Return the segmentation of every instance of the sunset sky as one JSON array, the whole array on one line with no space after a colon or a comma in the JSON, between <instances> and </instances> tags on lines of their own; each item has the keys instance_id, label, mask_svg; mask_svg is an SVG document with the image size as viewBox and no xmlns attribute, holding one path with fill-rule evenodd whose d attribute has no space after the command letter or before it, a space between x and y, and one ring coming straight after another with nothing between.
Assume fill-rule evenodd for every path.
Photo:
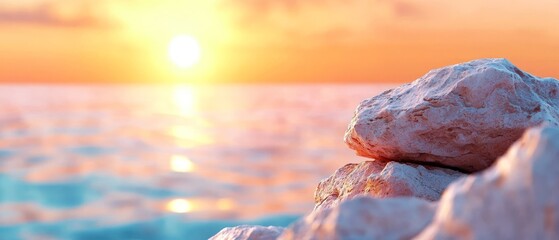
<instances>
[{"instance_id":1,"label":"sunset sky","mask_svg":"<svg viewBox=\"0 0 559 240\"><path fill-rule=\"evenodd\" d=\"M484 0L458 1L436 0L424 1L414 0L115 0L19 0L15 1L0 1L0 83L223 83L246 82L252 83L361 82L410 82L433 68L483 57L505 57L521 68L539 76L559 77L559 0L537 0L531 1L509 0L488 1ZM200 61L186 68L177 66L169 58L168 47L172 39L181 35L195 38L200 46Z\"/></svg>"}]
</instances>

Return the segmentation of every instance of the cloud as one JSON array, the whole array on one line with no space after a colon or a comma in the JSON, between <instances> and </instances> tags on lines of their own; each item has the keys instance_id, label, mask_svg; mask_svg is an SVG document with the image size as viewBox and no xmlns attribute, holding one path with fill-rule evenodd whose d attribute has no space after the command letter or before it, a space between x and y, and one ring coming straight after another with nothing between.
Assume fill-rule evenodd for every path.
<instances>
[{"instance_id":1,"label":"cloud","mask_svg":"<svg viewBox=\"0 0 559 240\"><path fill-rule=\"evenodd\" d=\"M397 17L406 17L422 15L423 10L420 2L415 2L412 0L327 0L224 0L226 6L236 8L241 11L243 15L263 17L268 16L274 12L282 12L288 15L299 15L308 13L309 11L329 11L333 13L338 12L342 12L353 6L361 7L361 10L370 13L369 17L374 17L379 10L383 11L389 15ZM355 17L355 11L346 11L344 14L348 17ZM326 21L329 19L322 19ZM353 10L359 10L354 8Z\"/></svg>"},{"instance_id":2,"label":"cloud","mask_svg":"<svg viewBox=\"0 0 559 240\"><path fill-rule=\"evenodd\" d=\"M113 26L114 22L110 21L107 16L102 13L100 4L94 5L94 2L88 1L59 1L55 2L51 1L43 1L25 5L15 5L0 4L0 24L16 24L37 25L51 27L66 27L75 28L86 27L105 28Z\"/></svg>"},{"instance_id":3,"label":"cloud","mask_svg":"<svg viewBox=\"0 0 559 240\"><path fill-rule=\"evenodd\" d=\"M542 32L549 35L558 36L557 30L559 21L554 21L559 1L553 0L543 0L532 2L498 0L494 1L475 0L467 2L457 2L441 0L424 1L420 0L222 0L232 16L228 22L235 24L234 28L247 35L246 39L258 39L255 44L266 45L282 44L289 45L344 44L369 44L374 42L391 43L406 43L445 41L445 37L455 34L466 35L467 39L458 40L464 42L478 42L482 39L502 39L499 34L481 35L477 33L507 32L515 36L518 31Z\"/></svg>"},{"instance_id":4,"label":"cloud","mask_svg":"<svg viewBox=\"0 0 559 240\"><path fill-rule=\"evenodd\" d=\"M378 0L379 2L387 4L391 7L392 11L396 17L404 18L411 17L415 18L418 17L424 16L425 10L417 4L410 2L398 0Z\"/></svg>"},{"instance_id":5,"label":"cloud","mask_svg":"<svg viewBox=\"0 0 559 240\"><path fill-rule=\"evenodd\" d=\"M320 5L335 1L345 1L343 0L285 0L228 0L231 4L242 7L247 8L252 11L263 13L269 12L269 11L277 8L281 8L285 10L295 11L303 5L311 3Z\"/></svg>"},{"instance_id":6,"label":"cloud","mask_svg":"<svg viewBox=\"0 0 559 240\"><path fill-rule=\"evenodd\" d=\"M223 0L223 9L233 13L231 20L235 27L248 34L258 34L265 36L274 41L299 45L308 41L328 43L350 43L358 39L380 38L388 27L400 27L412 21L417 24L428 19L431 12L426 9L424 4L415 0Z\"/></svg>"},{"instance_id":7,"label":"cloud","mask_svg":"<svg viewBox=\"0 0 559 240\"><path fill-rule=\"evenodd\" d=\"M248 35L250 39L259 39L258 44L273 42L283 44L293 44L300 45L309 40L316 41L336 41L345 39L351 36L353 32L367 29L370 21L370 9L364 8L368 3L362 0L234 0L223 0L221 8L230 14L230 24L242 34Z\"/></svg>"}]
</instances>

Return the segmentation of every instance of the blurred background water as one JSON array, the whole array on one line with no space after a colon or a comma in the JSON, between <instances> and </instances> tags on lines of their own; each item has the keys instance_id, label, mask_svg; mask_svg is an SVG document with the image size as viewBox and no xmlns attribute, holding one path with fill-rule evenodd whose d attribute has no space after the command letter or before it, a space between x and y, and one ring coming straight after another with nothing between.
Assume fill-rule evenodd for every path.
<instances>
[{"instance_id":1,"label":"blurred background water","mask_svg":"<svg viewBox=\"0 0 559 240\"><path fill-rule=\"evenodd\" d=\"M346 163L361 161L343 142L343 134L356 106L362 100L393 86L387 85L220 85L214 86L112 85L1 85L0 90L0 239L206 239L224 227L245 224L286 226L313 208L313 193L318 182Z\"/></svg>"}]
</instances>

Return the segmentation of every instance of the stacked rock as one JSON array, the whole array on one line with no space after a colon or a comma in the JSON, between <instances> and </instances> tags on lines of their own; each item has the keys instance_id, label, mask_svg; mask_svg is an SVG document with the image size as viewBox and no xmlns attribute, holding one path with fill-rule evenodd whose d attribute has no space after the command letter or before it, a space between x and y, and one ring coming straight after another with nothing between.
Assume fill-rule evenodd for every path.
<instances>
[{"instance_id":1,"label":"stacked rock","mask_svg":"<svg viewBox=\"0 0 559 240\"><path fill-rule=\"evenodd\" d=\"M551 78L539 78L522 71L504 59L481 59L431 71L416 81L382 93L360 103L345 135L345 142L361 156L370 157L372 161L347 165L339 169L330 177L320 182L315 193L315 208L312 213L285 229L279 234L277 229L271 229L268 238L247 238L233 232L247 232L251 227L225 229L212 239L474 239L559 239L559 143L559 81ZM255 226L260 232L266 229Z\"/></svg>"},{"instance_id":2,"label":"stacked rock","mask_svg":"<svg viewBox=\"0 0 559 240\"><path fill-rule=\"evenodd\" d=\"M507 150L509 146L521 136L525 129L547 121L556 125L559 120L558 102L559 92L559 81L551 78L538 78L520 70L505 59L482 59L430 71L416 81L388 91L360 103L345 135L345 142L360 155L386 161L411 161L436 165L471 172L482 170L488 167Z\"/></svg>"},{"instance_id":3,"label":"stacked rock","mask_svg":"<svg viewBox=\"0 0 559 240\"><path fill-rule=\"evenodd\" d=\"M335 207L312 213L285 230L278 239L497 239L559 239L559 181L559 128L545 127L537 127L529 130L508 151L495 165L480 173L467 176L452 183L444 193L439 202L430 202L413 197L385 199L366 197L359 197L346 201Z\"/></svg>"}]
</instances>

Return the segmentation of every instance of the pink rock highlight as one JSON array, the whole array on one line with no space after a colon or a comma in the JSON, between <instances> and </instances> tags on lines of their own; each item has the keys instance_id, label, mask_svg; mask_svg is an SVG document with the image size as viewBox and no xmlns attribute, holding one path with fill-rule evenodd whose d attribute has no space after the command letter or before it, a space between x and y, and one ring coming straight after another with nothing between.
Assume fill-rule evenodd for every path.
<instances>
[{"instance_id":1,"label":"pink rock highlight","mask_svg":"<svg viewBox=\"0 0 559 240\"><path fill-rule=\"evenodd\" d=\"M335 207L314 212L287 228L284 232L278 239L285 240L297 240L301 239L316 240L357 239L408 239L414 236L422 230L431 220L433 216L435 204L422 199L412 198L403 198L377 199L366 196L362 196L351 200L346 201Z\"/></svg>"},{"instance_id":2,"label":"pink rock highlight","mask_svg":"<svg viewBox=\"0 0 559 240\"><path fill-rule=\"evenodd\" d=\"M241 225L243 226L232 227L223 229L218 233L214 236L209 239L212 240L275 240L282 233L284 229L280 227L268 226L269 227L259 226Z\"/></svg>"},{"instance_id":3,"label":"pink rock highlight","mask_svg":"<svg viewBox=\"0 0 559 240\"><path fill-rule=\"evenodd\" d=\"M336 171L333 175L319 183L315 193L315 210L335 206L344 200L353 198L360 195L368 195L377 198L404 197L416 197L425 199L431 201L437 201L446 187L454 180L466 174L455 171L437 167L425 166L409 163L367 161L357 164L348 164Z\"/></svg>"},{"instance_id":4,"label":"pink rock highlight","mask_svg":"<svg viewBox=\"0 0 559 240\"><path fill-rule=\"evenodd\" d=\"M529 130L498 161L496 166L478 175L473 175L451 184L441 199L434 221L419 235L417 239L559 239L559 193L557 189L559 178L559 128L539 127Z\"/></svg>"}]
</instances>

